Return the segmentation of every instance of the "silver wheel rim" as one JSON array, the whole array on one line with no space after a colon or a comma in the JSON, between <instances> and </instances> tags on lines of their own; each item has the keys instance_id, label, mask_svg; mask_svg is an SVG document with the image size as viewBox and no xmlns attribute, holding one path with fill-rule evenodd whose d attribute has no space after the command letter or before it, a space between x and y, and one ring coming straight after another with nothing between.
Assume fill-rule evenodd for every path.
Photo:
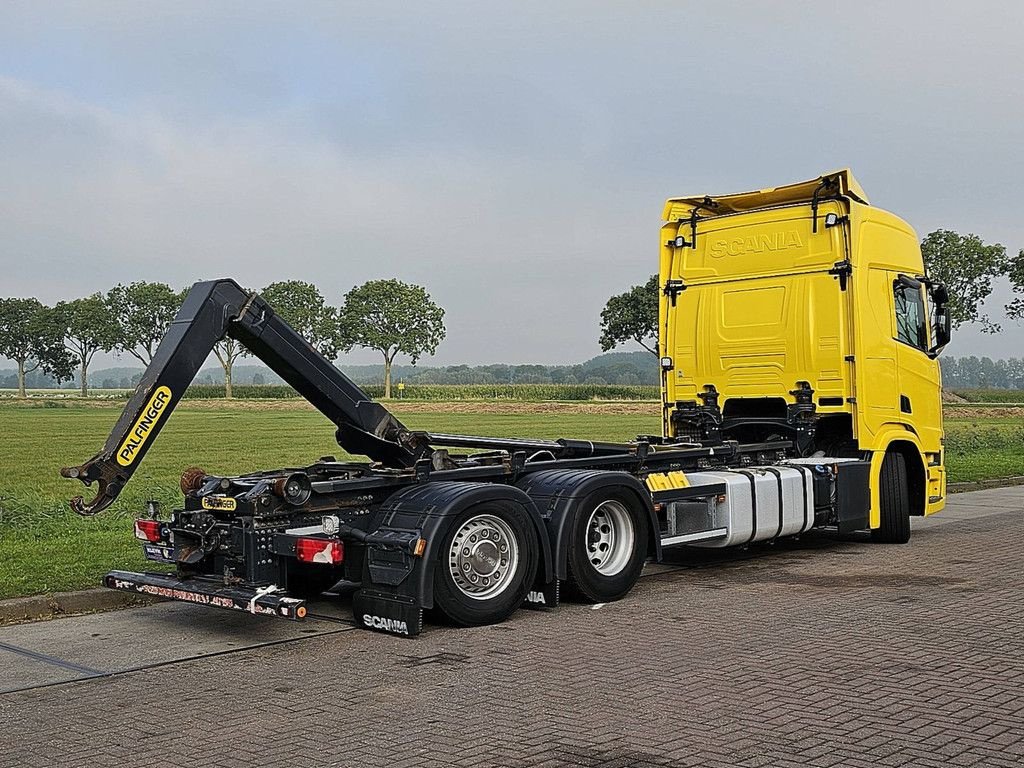
<instances>
[{"instance_id":1,"label":"silver wheel rim","mask_svg":"<svg viewBox=\"0 0 1024 768\"><path fill-rule=\"evenodd\" d=\"M481 514L467 520L454 535L449 553L449 570L456 586L465 596L478 600L490 599L504 592L514 580L519 558L519 547L514 533L509 525L501 518L490 514Z\"/></svg>"},{"instance_id":2,"label":"silver wheel rim","mask_svg":"<svg viewBox=\"0 0 1024 768\"><path fill-rule=\"evenodd\" d=\"M635 537L633 521L625 505L616 500L608 500L598 505L590 515L586 528L586 542L587 556L592 566L603 576L613 576L625 569L633 554Z\"/></svg>"}]
</instances>

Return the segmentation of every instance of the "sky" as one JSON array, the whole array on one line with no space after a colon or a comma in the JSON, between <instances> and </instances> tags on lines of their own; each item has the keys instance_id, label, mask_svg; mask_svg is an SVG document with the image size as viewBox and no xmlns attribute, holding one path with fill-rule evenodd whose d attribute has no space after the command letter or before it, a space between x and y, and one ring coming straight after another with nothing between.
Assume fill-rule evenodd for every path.
<instances>
[{"instance_id":1,"label":"sky","mask_svg":"<svg viewBox=\"0 0 1024 768\"><path fill-rule=\"evenodd\" d=\"M898 213L922 235L939 227L975 233L1014 252L1024 247L1024 218L1016 209L1024 166L1024 3L1014 2L933 3L723 2L307 3L48 3L7 1L0 13L0 295L65 300L138 279L180 285L222 276L256 288L285 278L314 281L333 303L365 280L392 277L423 285L446 311L447 338L427 364L573 363L598 354L599 314L606 300L656 271L661 209L667 196L742 191L806 179L851 166L874 204ZM997 337L961 327L947 355L1024 356L1024 326L1010 322ZM987 309L997 319L1010 291L1000 284ZM376 362L376 353L356 352L349 363Z\"/></svg>"}]
</instances>

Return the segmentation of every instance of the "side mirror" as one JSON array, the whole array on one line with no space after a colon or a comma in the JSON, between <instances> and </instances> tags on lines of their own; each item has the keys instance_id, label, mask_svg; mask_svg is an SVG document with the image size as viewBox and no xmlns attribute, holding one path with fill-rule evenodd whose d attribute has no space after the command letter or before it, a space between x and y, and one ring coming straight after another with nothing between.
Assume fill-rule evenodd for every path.
<instances>
[{"instance_id":1,"label":"side mirror","mask_svg":"<svg viewBox=\"0 0 1024 768\"><path fill-rule=\"evenodd\" d=\"M948 304L949 298L948 291L944 285L938 284L931 284L929 288L934 309L932 329L933 346L929 349L929 355L936 356L949 342L951 338L951 317Z\"/></svg>"}]
</instances>

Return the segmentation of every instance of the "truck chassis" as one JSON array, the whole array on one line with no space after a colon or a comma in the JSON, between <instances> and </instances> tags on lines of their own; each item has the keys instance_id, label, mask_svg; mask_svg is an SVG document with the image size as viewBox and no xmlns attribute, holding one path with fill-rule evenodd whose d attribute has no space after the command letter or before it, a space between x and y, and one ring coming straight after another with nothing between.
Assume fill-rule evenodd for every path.
<instances>
[{"instance_id":1,"label":"truck chassis","mask_svg":"<svg viewBox=\"0 0 1024 768\"><path fill-rule=\"evenodd\" d=\"M845 532L869 527L869 461L803 455L809 448L787 439L744 444L721 438L686 441L646 435L624 444L576 440L507 439L413 431L368 396L283 321L261 297L226 279L195 284L102 450L83 465L62 469L62 475L99 486L94 500L72 499L72 507L83 516L98 513L117 498L216 342L227 336L237 339L337 425L336 440L349 454L367 456L369 462L341 461L328 455L307 466L226 477L189 467L180 478L184 504L163 521L155 505L134 524L148 559L175 566L175 574L110 571L103 583L112 588L292 620L305 619L308 599L345 582L354 587L353 612L360 626L408 637L422 632L424 610L434 610L460 626L500 622L521 606L550 609L559 605L562 584L576 598L597 603L618 599L630 592L647 560L674 546L721 547L773 539L827 526Z\"/></svg>"}]
</instances>

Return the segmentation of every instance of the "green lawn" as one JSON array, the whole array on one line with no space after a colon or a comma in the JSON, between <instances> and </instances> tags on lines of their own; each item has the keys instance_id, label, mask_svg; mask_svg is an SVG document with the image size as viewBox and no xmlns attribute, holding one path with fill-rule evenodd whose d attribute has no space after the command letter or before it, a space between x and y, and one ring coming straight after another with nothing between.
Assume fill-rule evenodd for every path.
<instances>
[{"instance_id":1,"label":"green lawn","mask_svg":"<svg viewBox=\"0 0 1024 768\"><path fill-rule=\"evenodd\" d=\"M48 407L0 402L0 598L72 589L98 584L101 575L111 568L137 569L145 563L129 522L142 512L147 499L158 499L168 508L179 502L178 480L184 468L197 465L214 474L229 474L286 466L303 466L325 455L342 456L333 436L333 425L318 413L309 411L255 409L222 411L190 408L187 402L179 406L115 505L94 518L81 518L69 509L66 501L75 494L91 498L91 489L58 475L60 467L83 462L99 450L119 412L118 406L86 406L58 403ZM565 413L553 414L481 414L441 412L402 414L403 423L414 429L495 436L572 437L600 440L625 440L641 433L660 433L657 404L651 404L651 415Z\"/></svg>"},{"instance_id":2,"label":"green lawn","mask_svg":"<svg viewBox=\"0 0 1024 768\"><path fill-rule=\"evenodd\" d=\"M949 409L945 421L947 460L950 482L956 482L1015 476L1024 476L1024 419L1014 416L965 419L956 417L956 409Z\"/></svg>"},{"instance_id":3,"label":"green lawn","mask_svg":"<svg viewBox=\"0 0 1024 768\"><path fill-rule=\"evenodd\" d=\"M121 403L95 406L70 403L0 404L0 598L79 588L97 584L103 573L113 567L136 569L144 564L129 521L142 512L146 499L155 498L170 508L179 502L178 479L183 469L196 464L211 473L226 474L291 465L302 466L323 455L341 455L333 438L333 426L316 412L255 406L222 410L192 406L187 401L177 409L116 505L97 517L84 519L71 512L66 501L74 494L92 495L82 484L59 477L59 468L83 462L99 449L116 420ZM402 420L413 429L498 436L573 437L600 440L627 440L637 435L661 432L656 402L648 414L547 412L521 413L493 402L494 413L456 413L439 404L436 412L400 413ZM952 419L947 422L948 463L950 482L1024 474L1024 427L1019 419L984 418L971 421Z\"/></svg>"}]
</instances>

